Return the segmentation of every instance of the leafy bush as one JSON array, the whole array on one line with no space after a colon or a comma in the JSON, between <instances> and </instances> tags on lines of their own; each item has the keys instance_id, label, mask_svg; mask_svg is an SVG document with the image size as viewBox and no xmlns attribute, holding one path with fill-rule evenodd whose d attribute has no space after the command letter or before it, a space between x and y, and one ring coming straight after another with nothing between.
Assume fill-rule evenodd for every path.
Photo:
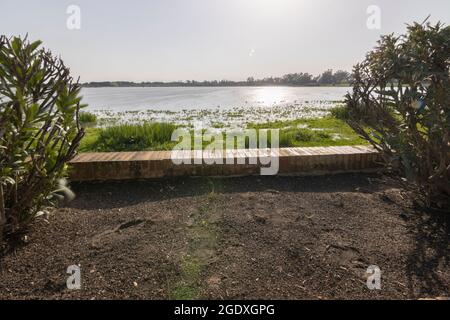
<instances>
[{"instance_id":1,"label":"leafy bush","mask_svg":"<svg viewBox=\"0 0 450 320\"><path fill-rule=\"evenodd\" d=\"M141 125L134 125L128 124L109 127L102 129L99 133L93 149L97 151L138 151L156 149L166 149L173 145L171 138L172 133L177 127L176 125L165 123L146 123Z\"/></svg>"},{"instance_id":2,"label":"leafy bush","mask_svg":"<svg viewBox=\"0 0 450 320\"><path fill-rule=\"evenodd\" d=\"M18 231L27 226L44 207L55 204L56 197L55 190L60 185L59 181L65 175L67 162L74 156L79 143L83 135L83 130L79 127L78 115L80 108L80 86L74 82L62 61L52 56L51 52L39 48L41 41L30 43L27 39L15 38L11 39L1 36L0 41L0 215L0 238L3 231L10 232Z\"/></svg>"},{"instance_id":3,"label":"leafy bush","mask_svg":"<svg viewBox=\"0 0 450 320\"><path fill-rule=\"evenodd\" d=\"M382 37L375 49L367 55L365 61L355 66L353 73L354 82L352 93L347 95L346 102L350 126L381 152L389 166L399 169L409 180L418 184L428 197L429 203L442 205L450 195L450 83L449 75L450 57L450 28L439 23L435 25L414 23L408 27L407 34L399 36L390 35Z\"/></svg>"},{"instance_id":4,"label":"leafy bush","mask_svg":"<svg viewBox=\"0 0 450 320\"><path fill-rule=\"evenodd\" d=\"M88 112L80 112L79 116L79 120L82 125L91 125L96 123L97 122L97 118L95 114Z\"/></svg>"}]
</instances>

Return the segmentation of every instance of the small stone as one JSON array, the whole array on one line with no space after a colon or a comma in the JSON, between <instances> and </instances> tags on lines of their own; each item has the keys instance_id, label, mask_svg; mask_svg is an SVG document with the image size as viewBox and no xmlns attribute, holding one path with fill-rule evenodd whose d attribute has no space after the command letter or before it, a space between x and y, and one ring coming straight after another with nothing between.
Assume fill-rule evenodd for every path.
<instances>
[{"instance_id":1,"label":"small stone","mask_svg":"<svg viewBox=\"0 0 450 320\"><path fill-rule=\"evenodd\" d=\"M266 223L266 217L264 217L260 215L256 215L254 218L257 223L264 224Z\"/></svg>"}]
</instances>

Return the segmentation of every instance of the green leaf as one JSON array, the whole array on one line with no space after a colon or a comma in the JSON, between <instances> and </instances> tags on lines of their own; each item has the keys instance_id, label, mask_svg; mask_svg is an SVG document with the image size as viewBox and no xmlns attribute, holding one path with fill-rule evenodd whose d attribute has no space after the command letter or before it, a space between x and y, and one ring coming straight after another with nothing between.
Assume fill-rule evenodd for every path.
<instances>
[{"instance_id":1,"label":"green leaf","mask_svg":"<svg viewBox=\"0 0 450 320\"><path fill-rule=\"evenodd\" d=\"M29 48L31 52L35 51L42 43L42 41L38 40L34 42L29 45Z\"/></svg>"},{"instance_id":2,"label":"green leaf","mask_svg":"<svg viewBox=\"0 0 450 320\"><path fill-rule=\"evenodd\" d=\"M15 36L12 42L11 41L11 46L13 50L16 54L18 54L20 49L22 45L22 42L20 38L16 37Z\"/></svg>"}]
</instances>

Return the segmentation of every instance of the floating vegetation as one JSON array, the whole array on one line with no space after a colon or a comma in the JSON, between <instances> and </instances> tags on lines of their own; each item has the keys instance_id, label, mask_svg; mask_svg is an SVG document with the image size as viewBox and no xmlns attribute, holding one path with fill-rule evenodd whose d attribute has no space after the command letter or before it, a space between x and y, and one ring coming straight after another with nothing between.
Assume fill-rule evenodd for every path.
<instances>
[{"instance_id":1,"label":"floating vegetation","mask_svg":"<svg viewBox=\"0 0 450 320\"><path fill-rule=\"evenodd\" d=\"M204 109L183 109L178 111L149 109L145 110L131 110L123 111L101 110L91 110L97 117L97 126L104 127L123 124L140 124L146 122L166 122L181 126L191 127L195 124L201 124L206 128L244 128L251 123L261 123L279 121L287 121L301 119L311 119L324 117L330 115L330 110L338 104L338 101L306 101L301 103L274 105L269 107L259 106L249 106L229 108L220 108L220 107Z\"/></svg>"}]
</instances>

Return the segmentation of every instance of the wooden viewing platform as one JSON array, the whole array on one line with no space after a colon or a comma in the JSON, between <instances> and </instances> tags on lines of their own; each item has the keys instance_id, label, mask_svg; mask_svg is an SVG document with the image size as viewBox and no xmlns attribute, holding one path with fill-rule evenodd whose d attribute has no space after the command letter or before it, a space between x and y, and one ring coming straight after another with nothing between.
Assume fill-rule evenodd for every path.
<instances>
[{"instance_id":1,"label":"wooden viewing platform","mask_svg":"<svg viewBox=\"0 0 450 320\"><path fill-rule=\"evenodd\" d=\"M260 167L266 167L270 165L262 165L259 161L255 164L250 164L250 159L258 158L258 149L245 149L241 150L233 150L226 152L222 164L195 164L194 159L202 159L202 150L186 152L177 159L192 157L192 163L177 165L173 163L170 151L122 152L94 153L82 153L76 156L71 162L70 177L72 181L145 179L183 176L229 176L260 175ZM278 157L279 163L279 169L278 174L306 175L364 171L376 169L380 160L380 154L370 146L341 146L337 147L280 148L271 150L271 157ZM216 159L207 152L203 152L203 161ZM239 161L245 161L245 164L239 164ZM234 163L227 165L227 161Z\"/></svg>"}]
</instances>

